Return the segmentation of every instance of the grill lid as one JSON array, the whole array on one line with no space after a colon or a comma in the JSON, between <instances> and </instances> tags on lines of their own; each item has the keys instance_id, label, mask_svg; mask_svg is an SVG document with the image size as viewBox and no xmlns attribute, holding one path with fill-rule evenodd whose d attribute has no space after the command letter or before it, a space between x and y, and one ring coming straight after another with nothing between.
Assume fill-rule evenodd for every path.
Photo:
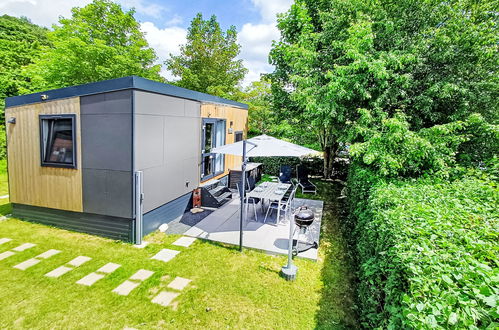
<instances>
[{"instance_id":1,"label":"grill lid","mask_svg":"<svg viewBox=\"0 0 499 330\"><path fill-rule=\"evenodd\" d=\"M299 226L308 226L312 224L314 220L314 213L306 206L301 206L298 210L295 215L295 223Z\"/></svg>"}]
</instances>

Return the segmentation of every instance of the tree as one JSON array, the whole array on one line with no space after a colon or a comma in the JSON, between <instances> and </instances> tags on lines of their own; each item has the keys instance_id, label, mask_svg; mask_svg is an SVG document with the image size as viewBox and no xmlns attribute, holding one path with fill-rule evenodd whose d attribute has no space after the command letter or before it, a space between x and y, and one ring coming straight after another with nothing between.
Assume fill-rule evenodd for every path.
<instances>
[{"instance_id":1,"label":"tree","mask_svg":"<svg viewBox=\"0 0 499 330\"><path fill-rule=\"evenodd\" d=\"M413 130L463 119L473 112L481 113L488 120L497 120L498 61L494 2L465 0L451 2L438 0L358 1L297 0L290 10L279 18L278 26L282 36L280 41L274 44L270 57L277 70L271 75L274 94L274 104L291 115L311 123L325 152L325 176L329 174L330 156L340 142L362 142L362 135L352 128L365 108L376 119L372 122L380 127L383 118L390 117L401 111Z\"/></svg>"},{"instance_id":2,"label":"tree","mask_svg":"<svg viewBox=\"0 0 499 330\"><path fill-rule=\"evenodd\" d=\"M26 74L31 80L32 85L39 90L63 87L132 75L136 75L159 81L163 80L159 74L160 66L154 64L157 59L155 52L148 44L139 28L139 24L134 17L134 9L124 12L121 6L109 0L96 0L82 8L72 8L72 18L61 18L58 25L53 26L54 30L48 33L53 48L45 48L42 56L26 69Z\"/></svg>"},{"instance_id":3,"label":"tree","mask_svg":"<svg viewBox=\"0 0 499 330\"><path fill-rule=\"evenodd\" d=\"M235 27L231 26L227 31L223 32L214 14L209 20L203 20L202 14L198 13L192 21L188 30L187 43L181 46L181 54L177 56L170 54L170 58L164 62L173 75L180 78L178 81L174 82L178 86L222 97L230 97L237 93L238 86L248 70L243 67L242 60L235 60L240 51L241 46L237 42L237 33Z\"/></svg>"},{"instance_id":4,"label":"tree","mask_svg":"<svg viewBox=\"0 0 499 330\"><path fill-rule=\"evenodd\" d=\"M22 74L22 67L31 63L41 55L41 46L49 46L47 35L48 30L31 23L27 18L18 18L5 15L0 16L0 159L4 158L6 153L4 125L4 114L5 98L19 94L20 89L28 89L28 82Z\"/></svg>"}]
</instances>

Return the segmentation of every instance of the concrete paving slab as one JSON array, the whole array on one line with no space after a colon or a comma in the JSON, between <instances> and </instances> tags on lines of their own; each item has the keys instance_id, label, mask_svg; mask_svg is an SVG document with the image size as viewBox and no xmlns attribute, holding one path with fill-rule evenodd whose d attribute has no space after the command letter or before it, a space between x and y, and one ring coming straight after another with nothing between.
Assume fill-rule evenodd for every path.
<instances>
[{"instance_id":1,"label":"concrete paving slab","mask_svg":"<svg viewBox=\"0 0 499 330\"><path fill-rule=\"evenodd\" d=\"M224 205L187 231L184 235L204 239L236 245L239 245L239 200L236 199ZM248 248L252 248L274 254L287 254L287 249L289 237L289 221L284 221L283 217L278 225L270 224L276 221L276 211L269 217L267 223L258 222L252 221L254 216L251 209L248 213L248 222L244 225L243 246ZM323 202L318 200L299 199L297 197L294 201L293 210L303 205L307 205L315 213L315 221L307 230L311 241L319 243L321 222L323 209ZM318 250L313 248L306 251L298 253L298 257L317 260L318 256ZM261 222L264 216L260 213L259 218ZM300 240L304 239L304 235L300 235ZM256 209L261 212L259 208Z\"/></svg>"},{"instance_id":2,"label":"concrete paving slab","mask_svg":"<svg viewBox=\"0 0 499 330\"><path fill-rule=\"evenodd\" d=\"M121 284L112 291L116 293L118 293L117 294L125 296L127 295L134 289L140 285L140 282L132 282L127 280Z\"/></svg>"},{"instance_id":3,"label":"concrete paving slab","mask_svg":"<svg viewBox=\"0 0 499 330\"><path fill-rule=\"evenodd\" d=\"M180 251L168 249L162 249L162 250L152 257L150 258L152 259L161 260L159 261L167 262L174 258Z\"/></svg>"},{"instance_id":4,"label":"concrete paving slab","mask_svg":"<svg viewBox=\"0 0 499 330\"><path fill-rule=\"evenodd\" d=\"M12 240L13 239L7 238L1 238L0 241L0 245L1 245L8 242Z\"/></svg>"},{"instance_id":5,"label":"concrete paving slab","mask_svg":"<svg viewBox=\"0 0 499 330\"><path fill-rule=\"evenodd\" d=\"M26 270L26 269L35 265L39 263L41 260L33 258L31 258L12 267L14 268L22 270Z\"/></svg>"},{"instance_id":6,"label":"concrete paving slab","mask_svg":"<svg viewBox=\"0 0 499 330\"><path fill-rule=\"evenodd\" d=\"M92 258L84 256L79 256L75 258L67 263L69 265L76 267L78 267L92 259Z\"/></svg>"},{"instance_id":7,"label":"concrete paving slab","mask_svg":"<svg viewBox=\"0 0 499 330\"><path fill-rule=\"evenodd\" d=\"M147 247L145 246L149 245L149 242L144 241L140 244L137 244L133 245L133 247L141 249Z\"/></svg>"},{"instance_id":8,"label":"concrete paving slab","mask_svg":"<svg viewBox=\"0 0 499 330\"><path fill-rule=\"evenodd\" d=\"M103 266L96 271L98 273L102 273L109 274L113 272L120 267L121 267L121 265L114 263L107 263L107 264Z\"/></svg>"},{"instance_id":9,"label":"concrete paving slab","mask_svg":"<svg viewBox=\"0 0 499 330\"><path fill-rule=\"evenodd\" d=\"M79 280L75 283L87 286L91 286L96 282L101 279L105 277L105 275L92 272Z\"/></svg>"},{"instance_id":10,"label":"concrete paving slab","mask_svg":"<svg viewBox=\"0 0 499 330\"><path fill-rule=\"evenodd\" d=\"M43 259L47 259L61 252L61 251L53 249L50 249L39 255L34 258Z\"/></svg>"},{"instance_id":11,"label":"concrete paving slab","mask_svg":"<svg viewBox=\"0 0 499 330\"><path fill-rule=\"evenodd\" d=\"M178 246L187 247L188 247L197 239L193 237L187 237L183 236L185 237L181 237L171 244Z\"/></svg>"},{"instance_id":12,"label":"concrete paving slab","mask_svg":"<svg viewBox=\"0 0 499 330\"><path fill-rule=\"evenodd\" d=\"M20 252L24 251L35 246L36 246L36 244L30 243L25 243L17 247L12 249L13 251Z\"/></svg>"},{"instance_id":13,"label":"concrete paving slab","mask_svg":"<svg viewBox=\"0 0 499 330\"><path fill-rule=\"evenodd\" d=\"M160 293L154 298L152 300L153 303L158 304L162 306L167 307L178 295L179 297L179 293L166 291L163 291Z\"/></svg>"},{"instance_id":14,"label":"concrete paving slab","mask_svg":"<svg viewBox=\"0 0 499 330\"><path fill-rule=\"evenodd\" d=\"M2 253L0 253L0 260L3 260L15 254L14 252L10 251L6 251Z\"/></svg>"},{"instance_id":15,"label":"concrete paving slab","mask_svg":"<svg viewBox=\"0 0 499 330\"><path fill-rule=\"evenodd\" d=\"M61 276L74 269L75 268L72 268L64 266L61 266L57 268L46 274L45 275L45 276L55 278L57 278Z\"/></svg>"},{"instance_id":16,"label":"concrete paving slab","mask_svg":"<svg viewBox=\"0 0 499 330\"><path fill-rule=\"evenodd\" d=\"M140 270L130 277L129 280L143 281L151 277L154 273L155 272L147 270L141 269Z\"/></svg>"},{"instance_id":17,"label":"concrete paving slab","mask_svg":"<svg viewBox=\"0 0 499 330\"><path fill-rule=\"evenodd\" d=\"M180 277L176 277L171 283L169 283L167 287L173 289L180 291L182 291L192 280Z\"/></svg>"}]
</instances>

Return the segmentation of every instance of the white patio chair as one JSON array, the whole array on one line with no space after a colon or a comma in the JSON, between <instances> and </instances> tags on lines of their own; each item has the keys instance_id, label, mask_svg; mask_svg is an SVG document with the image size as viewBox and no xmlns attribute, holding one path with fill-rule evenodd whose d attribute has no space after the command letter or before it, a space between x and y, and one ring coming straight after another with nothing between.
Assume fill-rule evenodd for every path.
<instances>
[{"instance_id":1,"label":"white patio chair","mask_svg":"<svg viewBox=\"0 0 499 330\"><path fill-rule=\"evenodd\" d=\"M274 210L278 211L280 206L280 211L282 215L284 212L285 219L287 218L289 210L290 211L292 211L294 197L296 193L298 186L291 186L293 187L291 192L288 197L284 197L281 201L282 202L275 201L271 201L266 214L264 221L265 224L266 222L270 212L271 215L273 210ZM281 219L276 219L275 225L279 224L280 220Z\"/></svg>"},{"instance_id":2,"label":"white patio chair","mask_svg":"<svg viewBox=\"0 0 499 330\"><path fill-rule=\"evenodd\" d=\"M249 204L252 204L253 206L255 218L256 221L258 221L256 206L256 204L260 203L261 200L257 198L249 197L246 196L246 192L249 192L245 190L244 195L246 206L246 211L245 209L246 215L246 220L247 218ZM244 193L242 191L240 188L239 183L236 183L237 189L240 195Z\"/></svg>"}]
</instances>

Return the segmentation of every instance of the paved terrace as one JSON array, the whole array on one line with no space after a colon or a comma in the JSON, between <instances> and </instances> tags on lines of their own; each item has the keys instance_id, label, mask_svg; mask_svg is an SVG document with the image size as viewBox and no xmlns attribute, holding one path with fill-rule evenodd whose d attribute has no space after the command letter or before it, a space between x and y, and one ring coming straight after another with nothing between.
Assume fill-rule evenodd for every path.
<instances>
[{"instance_id":1,"label":"paved terrace","mask_svg":"<svg viewBox=\"0 0 499 330\"><path fill-rule=\"evenodd\" d=\"M249 205L248 218L244 226L243 239L243 247L261 250L273 254L287 254L287 250L289 233L289 221L283 221L284 216L281 216L281 223L278 225L269 224L275 222L276 214L276 210L267 220L267 224L262 223L264 217L261 213L259 204L257 204L258 218L260 222L256 222L254 218L253 205ZM234 198L233 200L215 211L185 232L184 235L228 244L239 245L239 212L240 202L238 198ZM293 209L306 204L315 214L315 222L308 228L310 237L319 244L321 219L322 221L323 202L315 200L301 199L295 198ZM297 256L308 259L317 260L317 249L314 248L301 253Z\"/></svg>"}]
</instances>

